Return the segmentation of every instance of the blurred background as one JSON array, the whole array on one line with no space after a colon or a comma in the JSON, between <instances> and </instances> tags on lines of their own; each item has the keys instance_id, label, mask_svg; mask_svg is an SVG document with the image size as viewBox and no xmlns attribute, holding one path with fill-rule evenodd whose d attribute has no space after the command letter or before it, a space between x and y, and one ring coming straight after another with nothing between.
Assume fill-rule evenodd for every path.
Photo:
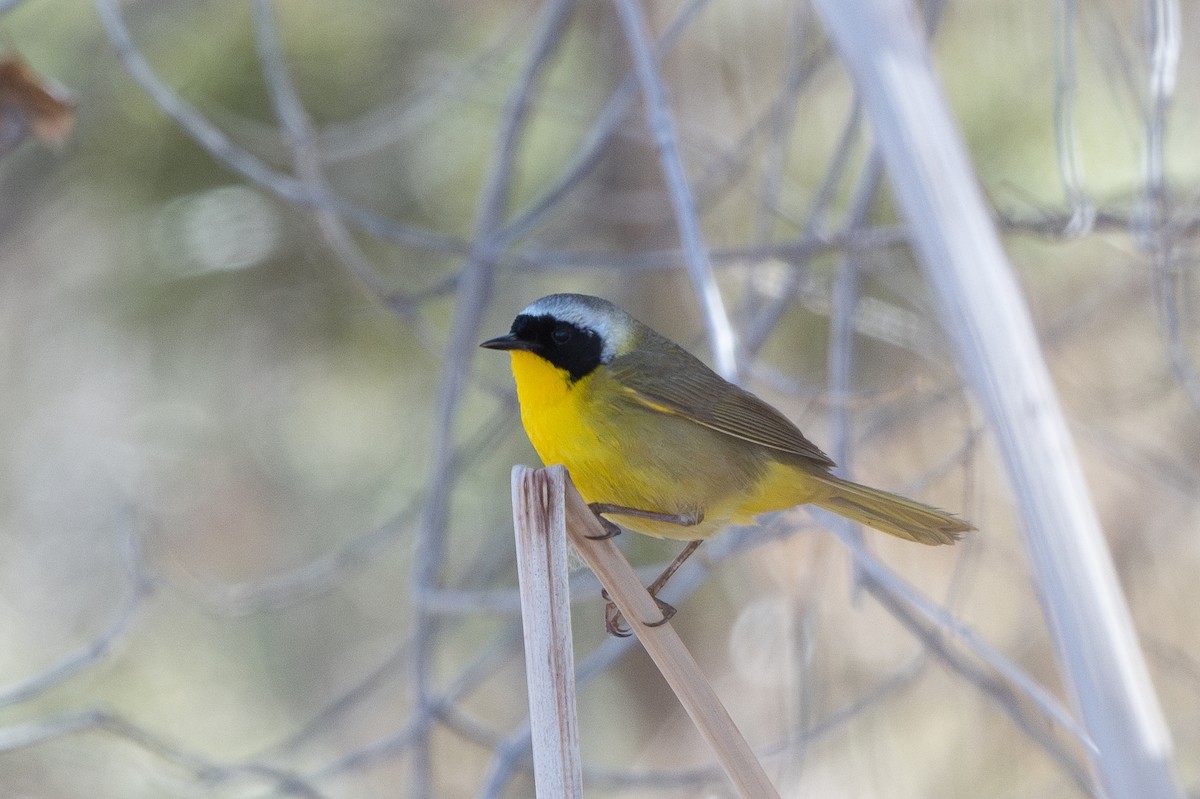
<instances>
[{"instance_id":1,"label":"blurred background","mask_svg":"<svg viewBox=\"0 0 1200 799\"><path fill-rule=\"evenodd\" d=\"M506 357L475 349L533 299L558 290L602 294L711 362L705 316L680 252L678 229L616 11L610 2L310 2L8 0L0 3L4 31L0 187L0 793L15 797L532 797L509 491L510 466L538 463L519 426ZM785 797L1083 797L1095 795L992 439L958 372L842 67L807 3L713 1L645 4L685 168L747 386L780 408L854 477L960 512L980 529L955 548L929 549L866 533L895 588L861 589L847 545L800 510L715 538L679 575L667 597L681 611L674 621ZM1184 36L1172 86L1154 93L1147 9L1169 4L975 1L925 7L938 68L1029 302L1174 740L1176 773L1186 792L1200 796L1200 502L1195 254L1200 207L1200 51ZM572 585L586 792L593 797L726 797L728 784L637 643L606 638L597 583L581 571ZM623 535L625 552L648 576L676 553L674 545ZM1182 3L1180 29L1194 32L1200 7Z\"/></svg>"}]
</instances>

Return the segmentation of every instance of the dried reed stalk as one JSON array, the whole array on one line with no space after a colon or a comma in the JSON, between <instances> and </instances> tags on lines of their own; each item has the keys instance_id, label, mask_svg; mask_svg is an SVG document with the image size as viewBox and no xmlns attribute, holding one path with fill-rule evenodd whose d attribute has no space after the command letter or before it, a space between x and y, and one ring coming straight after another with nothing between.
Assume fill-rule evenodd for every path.
<instances>
[{"instance_id":1,"label":"dried reed stalk","mask_svg":"<svg viewBox=\"0 0 1200 799\"><path fill-rule=\"evenodd\" d=\"M556 508L533 512L517 511L518 525L526 524L532 529L516 533L519 546L544 547L547 543L531 544L526 539L541 536L557 537L564 517L566 538L554 544L555 548L569 539L598 578L682 704L703 738L707 741L740 796L755 799L779 797L766 773L694 660L670 624L650 627L661 618L661 611L612 540L595 540L606 533L575 489L562 466L532 471L519 467L514 470L514 501L535 509L557 504ZM530 676L531 714L536 700L540 708L558 705L564 686L573 684L570 652L557 650L549 656L529 650L530 625L548 624L551 628L539 634L566 631L566 639L556 635L554 646L569 648L569 620L539 621L540 616L526 617L527 663L531 669L549 665L554 672L550 683L537 688L547 695L534 700L534 677ZM549 563L550 569L562 569L561 577L550 580L551 584L566 586L565 554L560 561L557 555ZM542 565L525 555L522 579L546 579L523 574ZM541 747L568 749L565 741L542 741ZM549 717L540 722L546 732L552 729ZM532 521L544 519L547 523L535 531ZM565 613L565 594L555 594ZM535 732L534 759L538 763L538 737ZM522 588L522 602L525 609L525 592ZM575 733L572 715L570 733ZM529 611L540 615L540 607ZM531 663L536 658L545 660L541 663ZM543 753L544 760L555 753Z\"/></svg>"},{"instance_id":2,"label":"dried reed stalk","mask_svg":"<svg viewBox=\"0 0 1200 799\"><path fill-rule=\"evenodd\" d=\"M556 473L516 466L511 474L515 535L526 666L536 797L575 799L583 796L575 692L575 677L570 613L563 469Z\"/></svg>"}]
</instances>

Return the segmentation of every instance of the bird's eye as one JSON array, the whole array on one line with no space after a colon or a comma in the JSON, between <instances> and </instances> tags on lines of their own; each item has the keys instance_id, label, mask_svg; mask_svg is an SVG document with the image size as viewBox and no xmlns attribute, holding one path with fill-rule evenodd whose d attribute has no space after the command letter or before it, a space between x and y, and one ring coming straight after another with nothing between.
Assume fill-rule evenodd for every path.
<instances>
[{"instance_id":1,"label":"bird's eye","mask_svg":"<svg viewBox=\"0 0 1200 799\"><path fill-rule=\"evenodd\" d=\"M569 326L557 326L552 330L551 335L553 342L560 345L564 344L570 340L572 336L572 332Z\"/></svg>"}]
</instances>

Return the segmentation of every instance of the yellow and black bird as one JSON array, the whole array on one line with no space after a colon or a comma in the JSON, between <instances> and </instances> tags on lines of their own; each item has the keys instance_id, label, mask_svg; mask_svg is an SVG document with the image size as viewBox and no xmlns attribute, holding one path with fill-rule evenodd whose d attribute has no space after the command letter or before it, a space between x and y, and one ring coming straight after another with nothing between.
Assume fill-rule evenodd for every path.
<instances>
[{"instance_id":1,"label":"yellow and black bird","mask_svg":"<svg viewBox=\"0 0 1200 799\"><path fill-rule=\"evenodd\" d=\"M581 495L598 512L632 531L693 542L652 588L652 594L699 543L730 524L748 524L759 514L810 503L883 532L928 545L951 544L973 526L955 516L895 494L854 483L830 473L835 463L769 404L719 376L694 356L604 299L580 294L551 294L532 303L517 316L508 334L482 343L485 348L509 351L524 429L545 465L564 464Z\"/></svg>"}]
</instances>

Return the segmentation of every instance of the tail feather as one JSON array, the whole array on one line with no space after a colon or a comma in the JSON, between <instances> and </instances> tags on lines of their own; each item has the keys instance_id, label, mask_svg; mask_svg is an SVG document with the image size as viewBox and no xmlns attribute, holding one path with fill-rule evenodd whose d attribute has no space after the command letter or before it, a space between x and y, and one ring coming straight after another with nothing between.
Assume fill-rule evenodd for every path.
<instances>
[{"instance_id":1,"label":"tail feather","mask_svg":"<svg viewBox=\"0 0 1200 799\"><path fill-rule=\"evenodd\" d=\"M820 477L830 490L828 494L812 500L812 504L877 530L905 539L929 545L953 544L964 532L975 529L973 525L946 512L892 493L868 487L830 475Z\"/></svg>"}]
</instances>

